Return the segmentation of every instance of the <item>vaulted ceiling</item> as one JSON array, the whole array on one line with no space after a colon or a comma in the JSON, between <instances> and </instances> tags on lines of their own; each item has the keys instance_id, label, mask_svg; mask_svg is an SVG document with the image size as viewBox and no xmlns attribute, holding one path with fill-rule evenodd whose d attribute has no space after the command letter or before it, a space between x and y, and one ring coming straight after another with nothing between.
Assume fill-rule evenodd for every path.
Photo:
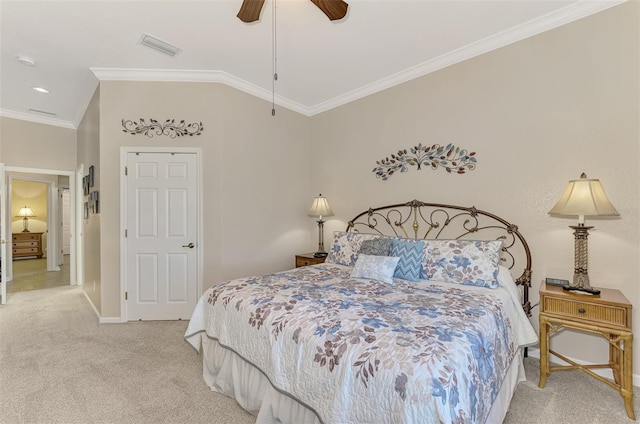
<instances>
[{"instance_id":1,"label":"vaulted ceiling","mask_svg":"<svg viewBox=\"0 0 640 424\"><path fill-rule=\"evenodd\" d=\"M0 0L0 115L73 128L77 126L100 79L107 80L200 81L221 82L270 101L274 93L277 104L310 116L461 61L584 17L624 2L619 0L347 0L349 7L345 18L332 22L309 0L266 0L259 21L245 24L236 17L243 0L157 1L23 1ZM149 34L179 48L179 53L172 57L140 44L143 34ZM35 62L35 66L25 65L17 58L26 58ZM278 82L271 80L275 57ZM45 88L49 93L36 92L33 87Z\"/></svg>"}]
</instances>

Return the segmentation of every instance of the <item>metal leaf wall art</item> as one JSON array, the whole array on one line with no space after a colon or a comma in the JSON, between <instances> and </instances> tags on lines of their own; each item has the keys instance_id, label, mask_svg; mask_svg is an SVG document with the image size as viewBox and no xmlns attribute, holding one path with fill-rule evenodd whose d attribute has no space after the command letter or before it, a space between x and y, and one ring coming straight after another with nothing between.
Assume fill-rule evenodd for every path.
<instances>
[{"instance_id":1,"label":"metal leaf wall art","mask_svg":"<svg viewBox=\"0 0 640 424\"><path fill-rule=\"evenodd\" d=\"M187 136L201 135L203 128L202 122L186 124L184 119L176 123L175 119L168 119L163 123L151 118L148 124L144 118L140 118L139 122L122 119L123 132L134 135L141 134L151 138L155 135L162 136L168 136L172 138Z\"/></svg>"},{"instance_id":2,"label":"metal leaf wall art","mask_svg":"<svg viewBox=\"0 0 640 424\"><path fill-rule=\"evenodd\" d=\"M475 152L470 152L450 144L445 147L438 144L430 146L423 146L421 143L409 149L400 150L396 153L379 161L376 161L377 165L373 170L377 178L386 180L392 175L397 172L407 172L410 166L416 166L417 170L421 170L423 166L435 170L441 168L445 169L449 173L463 174L476 168L476 163Z\"/></svg>"}]
</instances>

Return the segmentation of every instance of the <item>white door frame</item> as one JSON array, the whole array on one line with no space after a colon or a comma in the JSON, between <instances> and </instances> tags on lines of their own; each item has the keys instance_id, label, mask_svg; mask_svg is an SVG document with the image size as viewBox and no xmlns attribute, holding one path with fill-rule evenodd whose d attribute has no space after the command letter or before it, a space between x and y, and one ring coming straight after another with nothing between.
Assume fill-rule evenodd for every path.
<instances>
[{"instance_id":1,"label":"white door frame","mask_svg":"<svg viewBox=\"0 0 640 424\"><path fill-rule=\"evenodd\" d=\"M78 285L84 285L84 236L83 232L84 226L84 193L81 189L84 175L84 165L80 164L75 173L75 185L78 189L74 192L70 190L70 198L72 202L70 206L71 218L72 223L71 227L71 231L75 231L75 237L71 235L71 252L75 249L76 267L77 272L76 279ZM73 178L69 177L70 185ZM75 196L75 202L72 201ZM72 218L75 216L77 219Z\"/></svg>"},{"instance_id":2,"label":"white door frame","mask_svg":"<svg viewBox=\"0 0 640 424\"><path fill-rule=\"evenodd\" d=\"M58 234L58 242L59 246L57 255L58 264L61 265L64 263L64 232L63 228L64 224L64 217L65 211L63 199L64 193L66 192L69 199L69 213L71 205L70 198L70 192L68 186L69 185L63 186L58 185L58 226L60 230ZM69 227L74 223L69 222ZM69 243L71 243L71 240L69 236Z\"/></svg>"},{"instance_id":3,"label":"white door frame","mask_svg":"<svg viewBox=\"0 0 640 424\"><path fill-rule=\"evenodd\" d=\"M201 154L201 148L187 147L121 147L120 152L120 300L120 322L128 322L128 314L125 296L127 289L127 271L128 267L127 258L127 246L125 234L128 226L127 219L127 212L128 208L127 199L127 191L128 187L126 177L127 155L130 153L188 153L196 155L197 171L198 184L196 188L197 210L197 228L196 232L197 258L196 280L197 282L197 299L199 299L202 289L203 245L202 241L203 221L202 207L203 201L202 190L203 182L202 177Z\"/></svg>"},{"instance_id":4,"label":"white door frame","mask_svg":"<svg viewBox=\"0 0 640 424\"><path fill-rule=\"evenodd\" d=\"M6 200L5 167L4 163L0 163L0 258L1 262L0 269L0 304L7 304L6 298L7 272L7 249L6 247L8 243L6 239L6 216L7 204Z\"/></svg>"},{"instance_id":5,"label":"white door frame","mask_svg":"<svg viewBox=\"0 0 640 424\"><path fill-rule=\"evenodd\" d=\"M20 176L18 175L9 175L9 185L6 191L6 199L4 212L5 234L10 234L11 224L10 214L11 208L11 183L13 179L17 179L44 183L48 185L47 204L48 214L48 230L47 241L48 245L47 254L47 269L51 271L59 269L57 262L57 254L51 254L52 248L57 250L58 216L58 207L57 184L49 180L39 179L31 175ZM71 222L76 222L75 204L76 183L75 176L75 172L49 169L32 168L9 166L5 166L5 173L21 174L63 175L69 177L69 189L72 203L70 213ZM73 242L70 254L70 284L77 285L77 265L76 250ZM11 250L6 249L7 263L12 262L12 257ZM7 267L7 280L12 279L12 267ZM76 235L74 226L72 224L71 233L71 238L75 239Z\"/></svg>"}]
</instances>

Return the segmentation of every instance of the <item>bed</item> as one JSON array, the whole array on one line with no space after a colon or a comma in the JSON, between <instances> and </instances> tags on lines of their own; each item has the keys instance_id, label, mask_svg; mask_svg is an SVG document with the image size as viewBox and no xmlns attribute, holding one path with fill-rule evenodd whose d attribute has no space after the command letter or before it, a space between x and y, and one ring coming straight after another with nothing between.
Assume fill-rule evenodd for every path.
<instances>
[{"instance_id":1,"label":"bed","mask_svg":"<svg viewBox=\"0 0 640 424\"><path fill-rule=\"evenodd\" d=\"M503 420L518 382L524 379L522 359L526 347L538 341L528 319L531 307L528 296L531 278L531 257L528 245L517 227L497 215L470 207L430 203L414 200L406 203L370 208L350 220L345 231L335 231L325 263L262 276L253 276L230 281L209 288L198 301L184 338L196 350L202 352L204 380L211 389L232 397L261 424L284 423L495 423Z\"/></svg>"}]
</instances>

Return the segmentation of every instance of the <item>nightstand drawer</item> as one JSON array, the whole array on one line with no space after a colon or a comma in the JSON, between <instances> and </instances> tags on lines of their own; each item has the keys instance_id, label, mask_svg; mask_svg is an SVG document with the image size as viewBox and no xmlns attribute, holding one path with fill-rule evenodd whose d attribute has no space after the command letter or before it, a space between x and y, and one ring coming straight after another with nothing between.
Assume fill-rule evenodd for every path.
<instances>
[{"instance_id":1,"label":"nightstand drawer","mask_svg":"<svg viewBox=\"0 0 640 424\"><path fill-rule=\"evenodd\" d=\"M560 314L567 317L576 317L581 319L600 323L628 328L631 324L627 322L627 308L618 307L611 305L594 304L594 303L549 297L544 297L544 302L542 310L550 314Z\"/></svg>"},{"instance_id":2,"label":"nightstand drawer","mask_svg":"<svg viewBox=\"0 0 640 424\"><path fill-rule=\"evenodd\" d=\"M14 248L23 248L34 247L38 247L39 243L36 241L22 241L20 242L14 242L13 245Z\"/></svg>"},{"instance_id":3,"label":"nightstand drawer","mask_svg":"<svg viewBox=\"0 0 640 424\"><path fill-rule=\"evenodd\" d=\"M16 255L31 254L36 255L39 251L40 250L36 247L32 247L34 248L14 248L13 251L14 256Z\"/></svg>"},{"instance_id":4,"label":"nightstand drawer","mask_svg":"<svg viewBox=\"0 0 640 424\"><path fill-rule=\"evenodd\" d=\"M314 253L310 253L306 254L299 254L295 256L295 267L301 267L318 264L324 263L326 257L314 257Z\"/></svg>"}]
</instances>

